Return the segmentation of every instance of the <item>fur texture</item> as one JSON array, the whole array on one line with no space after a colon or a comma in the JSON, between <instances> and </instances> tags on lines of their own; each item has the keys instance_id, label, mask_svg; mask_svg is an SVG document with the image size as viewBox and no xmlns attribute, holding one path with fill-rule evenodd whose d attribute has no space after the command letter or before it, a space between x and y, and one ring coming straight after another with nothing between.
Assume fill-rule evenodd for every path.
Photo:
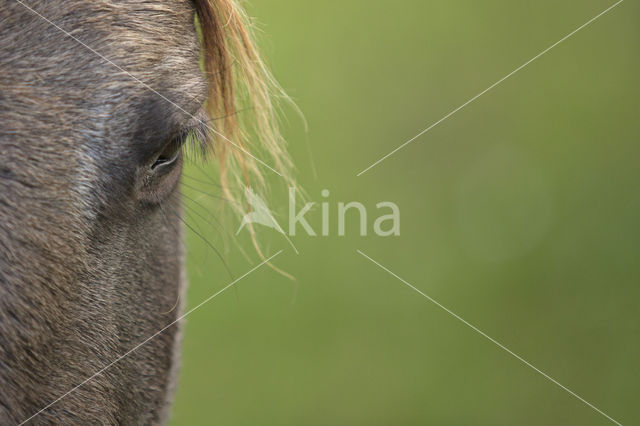
<instances>
[{"instance_id":1,"label":"fur texture","mask_svg":"<svg viewBox=\"0 0 640 426\"><path fill-rule=\"evenodd\" d=\"M256 128L265 134L264 148L284 175L288 165L273 127L269 90L272 80L257 57L238 7L230 1L145 0L23 0L28 6L154 89L150 90L14 0L3 0L0 9L0 168L0 425L21 423L178 317L181 308L184 279L180 209L175 180L149 167L172 139L193 121L190 115L228 116L218 128L240 144L235 96L238 86L258 117ZM30 424L163 424L167 419L178 362L180 326L173 326L31 419ZM240 165L238 176L258 175L255 163L236 154L215 132L211 141L223 165ZM206 74L199 69L200 47L193 17L196 12L202 16Z\"/></svg>"}]
</instances>

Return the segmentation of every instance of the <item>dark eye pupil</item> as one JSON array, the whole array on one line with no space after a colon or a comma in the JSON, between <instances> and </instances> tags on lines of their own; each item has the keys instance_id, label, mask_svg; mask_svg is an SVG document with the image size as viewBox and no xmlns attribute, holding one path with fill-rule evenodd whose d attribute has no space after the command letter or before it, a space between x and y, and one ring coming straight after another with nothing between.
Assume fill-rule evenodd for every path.
<instances>
[{"instance_id":1,"label":"dark eye pupil","mask_svg":"<svg viewBox=\"0 0 640 426\"><path fill-rule=\"evenodd\" d=\"M177 158L178 153L176 152L172 157L168 157L162 156L158 157L158 158L152 166L152 169L156 168L156 167L169 164L175 161Z\"/></svg>"},{"instance_id":2,"label":"dark eye pupil","mask_svg":"<svg viewBox=\"0 0 640 426\"><path fill-rule=\"evenodd\" d=\"M160 166L164 166L169 165L175 162L179 156L180 152L181 144L177 141L173 141L167 145L157 158L153 165L152 164L151 169L154 169Z\"/></svg>"}]
</instances>

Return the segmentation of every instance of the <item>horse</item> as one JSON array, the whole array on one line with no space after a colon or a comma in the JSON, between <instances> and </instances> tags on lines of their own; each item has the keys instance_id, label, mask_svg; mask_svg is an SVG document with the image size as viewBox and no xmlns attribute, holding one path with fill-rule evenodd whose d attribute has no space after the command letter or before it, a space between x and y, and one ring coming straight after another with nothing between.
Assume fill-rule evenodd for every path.
<instances>
[{"instance_id":1,"label":"horse","mask_svg":"<svg viewBox=\"0 0 640 426\"><path fill-rule=\"evenodd\" d=\"M273 99L282 93L256 50L249 18L234 0L3 0L0 10L0 150L4 159L0 165L0 424L164 424L168 421L179 365L185 278L180 179L187 149L217 159L220 184L227 199L236 200L235 187L250 182L254 187L264 182L258 151L272 162L270 168L285 177L290 165L276 124Z\"/></svg>"}]
</instances>

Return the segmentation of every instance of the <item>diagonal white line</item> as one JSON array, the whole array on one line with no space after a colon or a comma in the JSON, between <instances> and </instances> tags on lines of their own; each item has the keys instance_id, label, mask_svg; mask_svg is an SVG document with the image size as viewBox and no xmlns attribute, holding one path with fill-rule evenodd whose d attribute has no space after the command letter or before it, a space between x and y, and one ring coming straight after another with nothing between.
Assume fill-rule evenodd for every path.
<instances>
[{"instance_id":1,"label":"diagonal white line","mask_svg":"<svg viewBox=\"0 0 640 426\"><path fill-rule=\"evenodd\" d=\"M516 73L551 50L552 49L572 36L623 2L625 0L621 0L606 9L576 29L523 64L481 92L450 112L434 123L384 156L379 159L357 174L357 178L363 174L423 135L483 95Z\"/></svg>"},{"instance_id":2,"label":"diagonal white line","mask_svg":"<svg viewBox=\"0 0 640 426\"><path fill-rule=\"evenodd\" d=\"M615 424L622 426L620 423L568 388L563 385L553 378L539 369L523 358L515 353L505 346L455 313L396 274L381 264L364 253L360 250L355 250L361 255L403 283L458 320L502 349L538 373L599 413Z\"/></svg>"},{"instance_id":3,"label":"diagonal white line","mask_svg":"<svg viewBox=\"0 0 640 426\"><path fill-rule=\"evenodd\" d=\"M181 111L202 124L214 133L222 138L226 141L273 172L282 177L282 174L249 152L241 146L231 140L224 135L213 128L207 123L201 120L188 112L180 106L175 103L126 70L121 67L62 28L20 0L14 0L37 16L69 37L99 57L149 90Z\"/></svg>"},{"instance_id":4,"label":"diagonal white line","mask_svg":"<svg viewBox=\"0 0 640 426\"><path fill-rule=\"evenodd\" d=\"M18 426L24 425L31 420L91 380L102 373L127 356L181 320L210 301L265 264L283 252L282 249L270 257L251 269L247 272L223 288L207 298L172 322L167 325L160 330L144 340L140 343L86 379L50 403L28 418L21 422Z\"/></svg>"}]
</instances>

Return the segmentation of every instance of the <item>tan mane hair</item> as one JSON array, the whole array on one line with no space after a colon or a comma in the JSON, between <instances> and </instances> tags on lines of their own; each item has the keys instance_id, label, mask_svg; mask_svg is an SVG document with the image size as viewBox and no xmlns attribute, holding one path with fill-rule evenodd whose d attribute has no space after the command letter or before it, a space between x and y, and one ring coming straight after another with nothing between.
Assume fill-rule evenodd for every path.
<instances>
[{"instance_id":1,"label":"tan mane hair","mask_svg":"<svg viewBox=\"0 0 640 426\"><path fill-rule=\"evenodd\" d=\"M220 182L224 196L236 211L243 211L241 199L243 186L250 186L259 191L264 189L263 173L273 173L266 166L259 164L261 160L282 176L287 184L291 183L291 163L284 146L284 141L279 132L273 100L288 99L265 65L257 51L253 38L251 22L235 0L194 0L202 38L204 67L208 80L207 111L215 132L211 132L209 142L219 163L220 173Z\"/></svg>"},{"instance_id":2,"label":"tan mane hair","mask_svg":"<svg viewBox=\"0 0 640 426\"><path fill-rule=\"evenodd\" d=\"M209 142L219 163L220 185L225 199L236 213L245 214L253 207L242 202L244 187L251 187L257 193L266 191L265 180L261 171L278 173L289 188L296 185L291 177L292 163L285 149L285 142L279 131L274 101L283 100L288 101L297 109L275 80L258 53L253 37L250 19L235 0L194 0L203 48L204 69L208 79L207 113L216 131L209 134ZM260 247L252 223L247 223L252 243L260 258L266 259ZM272 269L293 280L293 276L267 262Z\"/></svg>"}]
</instances>

